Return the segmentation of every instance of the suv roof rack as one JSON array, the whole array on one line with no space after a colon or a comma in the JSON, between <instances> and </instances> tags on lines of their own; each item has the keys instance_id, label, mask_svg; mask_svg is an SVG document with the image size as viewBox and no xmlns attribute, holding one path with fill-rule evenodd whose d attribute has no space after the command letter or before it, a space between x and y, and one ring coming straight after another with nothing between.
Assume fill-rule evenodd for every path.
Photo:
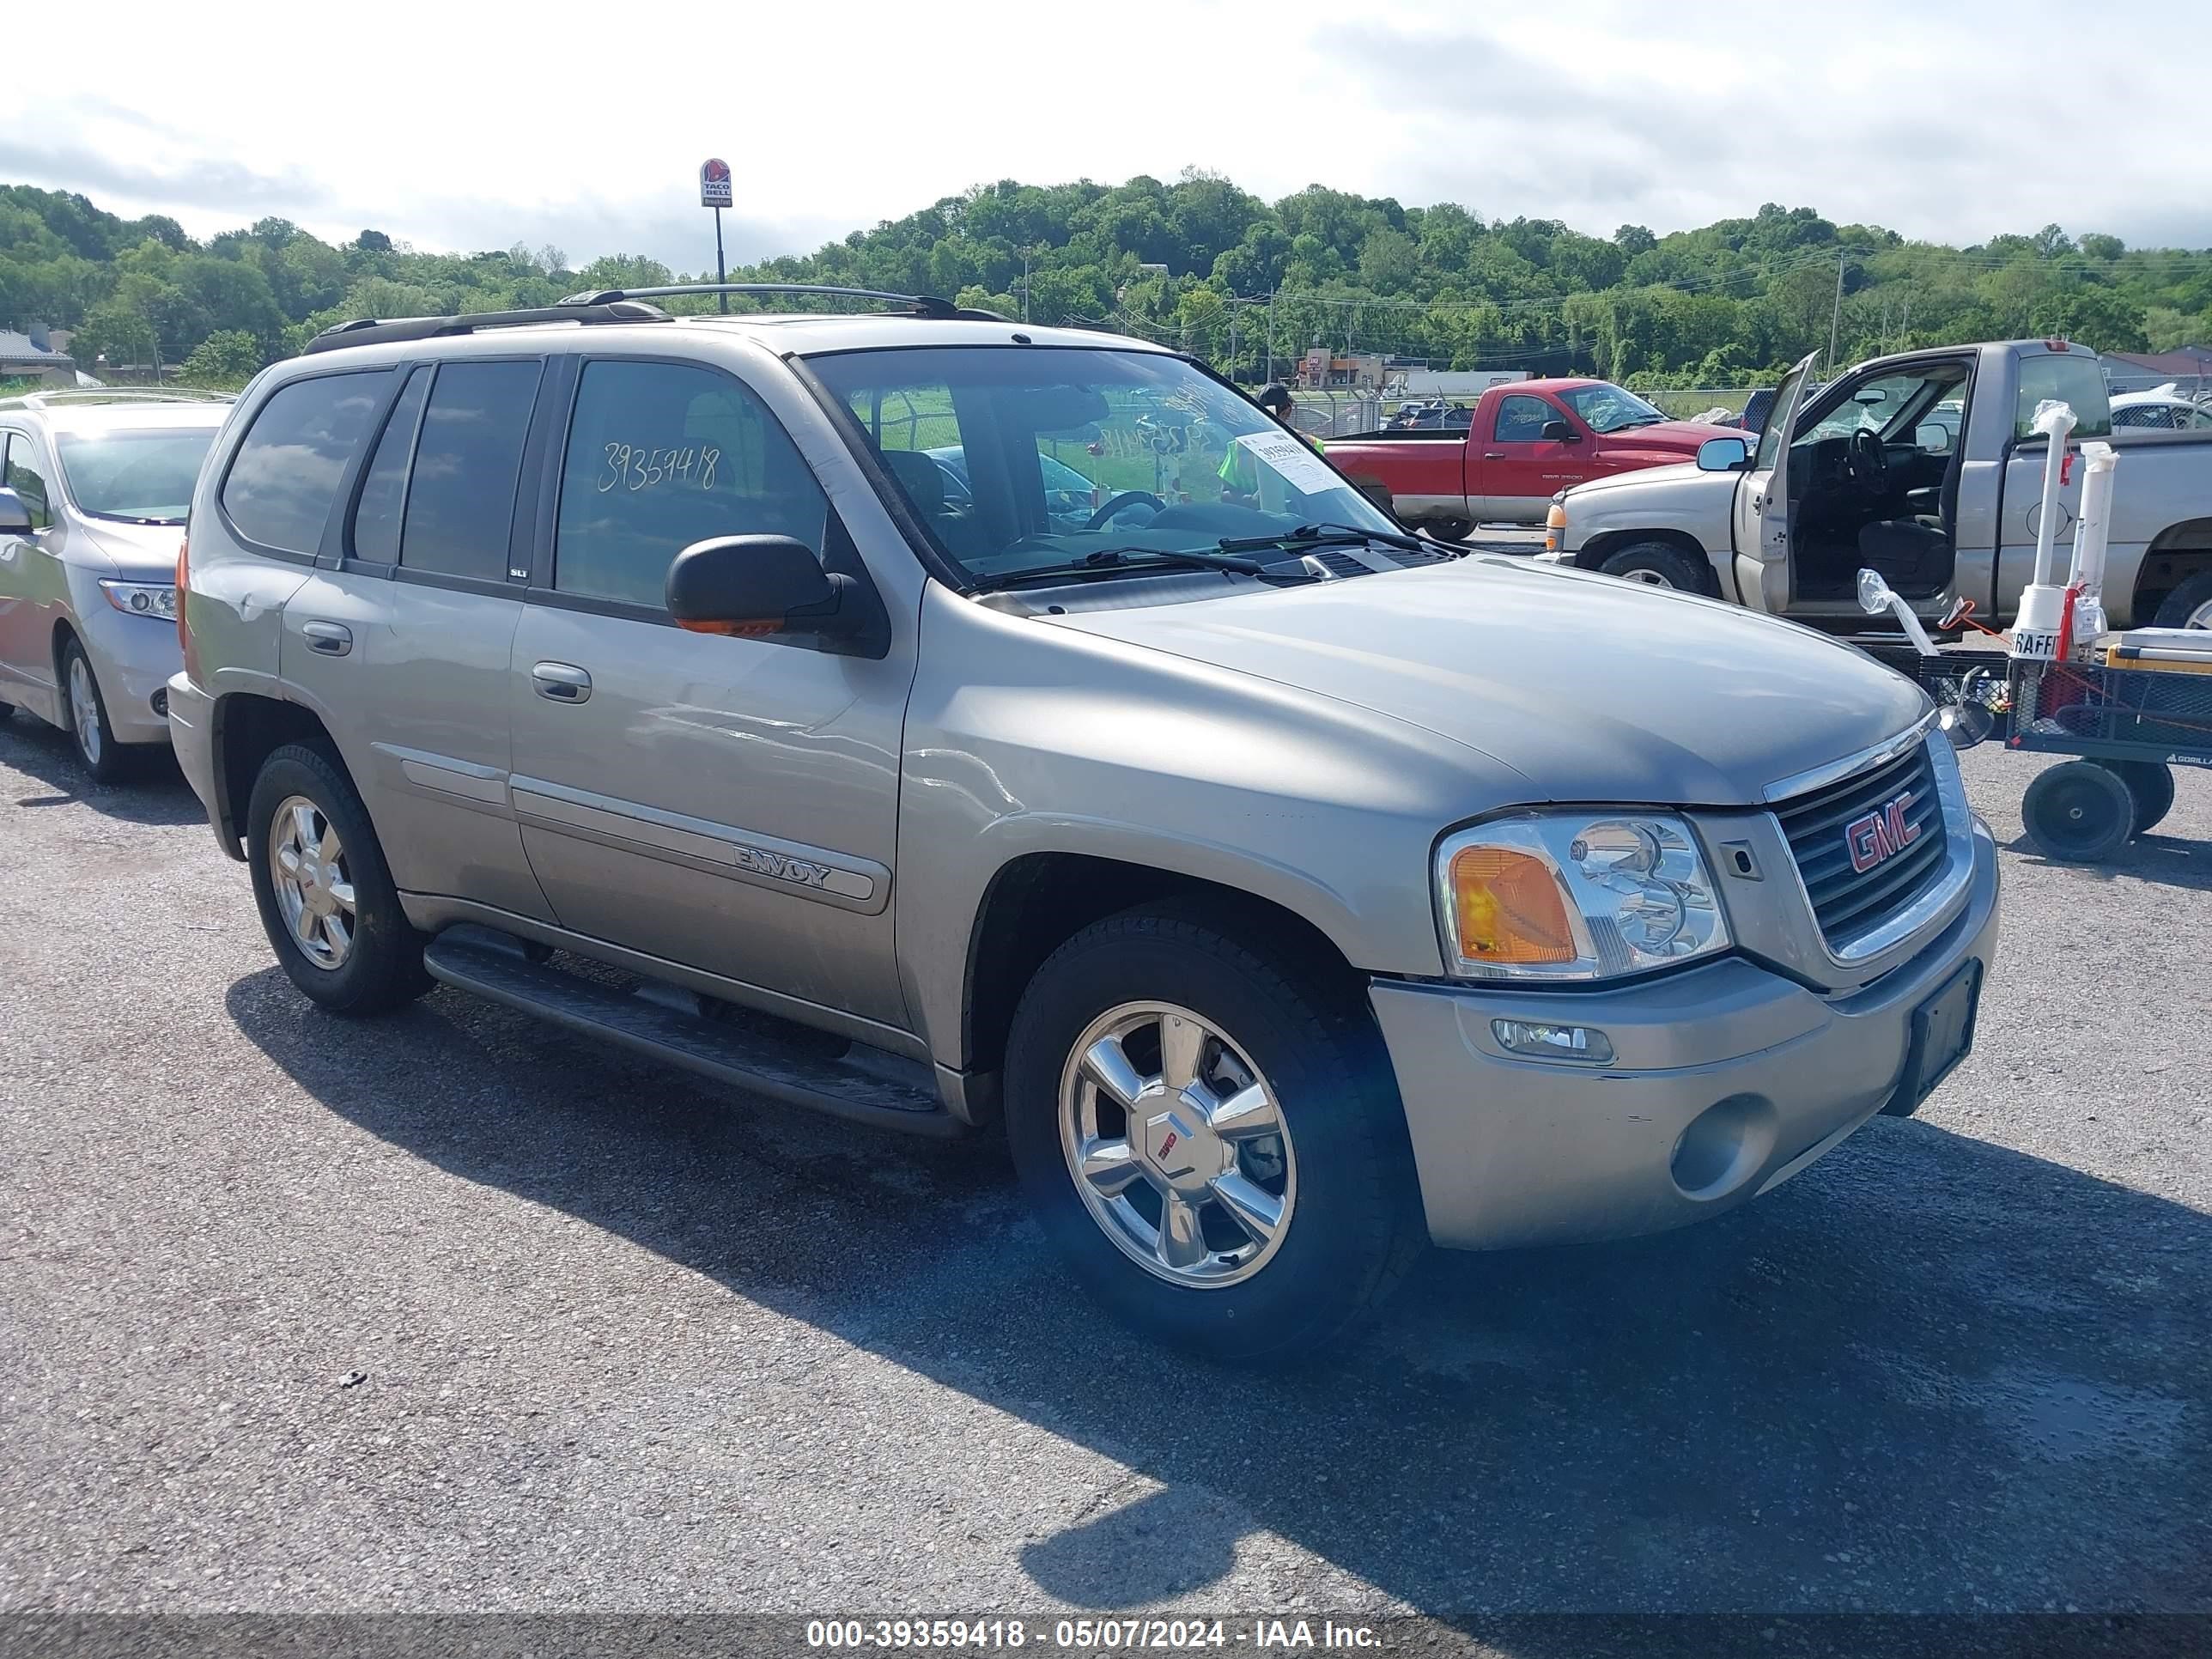
<instances>
[{"instance_id":1,"label":"suv roof rack","mask_svg":"<svg viewBox=\"0 0 2212 1659\"><path fill-rule=\"evenodd\" d=\"M483 329L555 322L569 322L585 325L671 320L669 313L657 307L620 297L581 296L554 306L514 310L389 319L358 319L336 324L322 331L303 348L307 354L358 345L466 334Z\"/></svg>"},{"instance_id":2,"label":"suv roof rack","mask_svg":"<svg viewBox=\"0 0 2212 1659\"><path fill-rule=\"evenodd\" d=\"M194 388L112 387L72 387L21 395L6 399L4 406L27 409L41 409L68 403L147 402L186 404L234 402L234 393Z\"/></svg>"},{"instance_id":3,"label":"suv roof rack","mask_svg":"<svg viewBox=\"0 0 2212 1659\"><path fill-rule=\"evenodd\" d=\"M693 295L804 295L877 301L904 308L901 313L930 320L1009 321L1000 313L973 307L964 307L941 297L829 285L801 283L697 283L597 290L570 296L563 304L592 305Z\"/></svg>"}]
</instances>

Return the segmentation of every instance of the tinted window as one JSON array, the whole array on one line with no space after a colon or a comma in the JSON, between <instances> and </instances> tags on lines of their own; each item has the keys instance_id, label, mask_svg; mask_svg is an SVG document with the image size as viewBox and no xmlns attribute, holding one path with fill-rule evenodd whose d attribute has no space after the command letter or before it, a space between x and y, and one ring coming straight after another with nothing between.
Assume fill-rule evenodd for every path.
<instances>
[{"instance_id":1,"label":"tinted window","mask_svg":"<svg viewBox=\"0 0 2212 1659\"><path fill-rule=\"evenodd\" d=\"M2015 416L2015 437L2024 439L2031 435L2035 411L2040 401L2054 398L2069 404L2078 421L2070 438L2074 441L2109 435L2112 423L2107 386L2098 359L2086 355L2037 352L2021 356Z\"/></svg>"},{"instance_id":2,"label":"tinted window","mask_svg":"<svg viewBox=\"0 0 2212 1659\"><path fill-rule=\"evenodd\" d=\"M15 490L23 501L33 528L44 527L51 522L46 484L40 458L33 441L21 433L7 435L4 474L5 487Z\"/></svg>"},{"instance_id":3,"label":"tinted window","mask_svg":"<svg viewBox=\"0 0 2212 1659\"><path fill-rule=\"evenodd\" d=\"M1541 441L1543 426L1549 422L1562 418L1556 409L1542 398L1528 395L1512 395L1502 399L1496 424L1496 441L1502 442L1533 442Z\"/></svg>"},{"instance_id":4,"label":"tinted window","mask_svg":"<svg viewBox=\"0 0 2212 1659\"><path fill-rule=\"evenodd\" d=\"M260 409L235 456L222 489L222 503L241 535L267 546L312 556L317 550L343 476L387 388L392 370L379 368L298 380L279 388Z\"/></svg>"},{"instance_id":5,"label":"tinted window","mask_svg":"<svg viewBox=\"0 0 2212 1659\"><path fill-rule=\"evenodd\" d=\"M791 535L820 554L827 522L827 498L781 426L744 386L719 373L681 364L599 362L584 368L564 465L558 512L555 586L566 593L658 607L664 604L667 566L684 546L711 537L757 533ZM946 475L937 462L916 454L915 462L940 480Z\"/></svg>"},{"instance_id":6,"label":"tinted window","mask_svg":"<svg viewBox=\"0 0 2212 1659\"><path fill-rule=\"evenodd\" d=\"M523 451L540 373L538 362L449 362L440 366L428 400L406 494L399 564L405 569L504 581L508 568L508 545Z\"/></svg>"},{"instance_id":7,"label":"tinted window","mask_svg":"<svg viewBox=\"0 0 2212 1659\"><path fill-rule=\"evenodd\" d=\"M398 562L401 514L404 505L407 471L431 374L428 367L416 368L393 408L370 462L355 512L351 557L388 564Z\"/></svg>"}]
</instances>

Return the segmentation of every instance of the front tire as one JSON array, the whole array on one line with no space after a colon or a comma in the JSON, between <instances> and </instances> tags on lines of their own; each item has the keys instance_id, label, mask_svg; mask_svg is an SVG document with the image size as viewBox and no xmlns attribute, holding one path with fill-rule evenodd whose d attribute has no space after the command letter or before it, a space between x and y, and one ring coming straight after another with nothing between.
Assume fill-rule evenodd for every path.
<instances>
[{"instance_id":1,"label":"front tire","mask_svg":"<svg viewBox=\"0 0 2212 1659\"><path fill-rule=\"evenodd\" d=\"M1431 520L1419 527L1425 532L1438 539L1455 543L1464 542L1471 534L1474 527L1471 521L1460 519Z\"/></svg>"},{"instance_id":2,"label":"front tire","mask_svg":"<svg viewBox=\"0 0 2212 1659\"><path fill-rule=\"evenodd\" d=\"M347 776L326 753L307 745L290 744L272 752L257 776L248 807L248 860L258 907L270 942L287 975L307 997L335 1014L363 1015L391 1010L422 994L431 984L422 965L423 938L409 925L365 806Z\"/></svg>"},{"instance_id":3,"label":"front tire","mask_svg":"<svg viewBox=\"0 0 2212 1659\"><path fill-rule=\"evenodd\" d=\"M1607 556L1597 568L1603 574L1642 585L1695 594L1707 593L1707 567L1674 545L1662 542L1644 542L1624 548Z\"/></svg>"},{"instance_id":4,"label":"front tire","mask_svg":"<svg viewBox=\"0 0 2212 1659\"><path fill-rule=\"evenodd\" d=\"M2066 862L2096 863L2111 857L2124 847L2135 830L2135 803L2130 792L2118 774L2095 762L2075 759L2049 769L2033 781L2023 796L2021 809L2024 827L2033 844L2047 858Z\"/></svg>"},{"instance_id":5,"label":"front tire","mask_svg":"<svg viewBox=\"0 0 2212 1659\"><path fill-rule=\"evenodd\" d=\"M130 757L115 738L89 657L76 637L64 638L58 657L64 722L81 763L96 783L109 784L121 781L128 775Z\"/></svg>"},{"instance_id":6,"label":"front tire","mask_svg":"<svg viewBox=\"0 0 2212 1659\"><path fill-rule=\"evenodd\" d=\"M1261 926L1229 930L1206 911L1175 906L1112 916L1071 938L1035 975L1017 1012L1008 1048L1006 1115L1012 1155L1027 1194L1048 1237L1091 1292L1126 1323L1212 1358L1261 1363L1316 1356L1383 1298L1420 1248L1421 1219L1401 1109L1387 1054L1356 989L1326 985Z\"/></svg>"}]
</instances>

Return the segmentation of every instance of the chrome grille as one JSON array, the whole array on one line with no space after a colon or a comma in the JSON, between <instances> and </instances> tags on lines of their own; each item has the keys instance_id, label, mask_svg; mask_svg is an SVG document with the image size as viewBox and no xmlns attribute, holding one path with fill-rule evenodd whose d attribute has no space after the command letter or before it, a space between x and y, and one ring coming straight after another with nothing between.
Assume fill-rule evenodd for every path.
<instances>
[{"instance_id":1,"label":"chrome grille","mask_svg":"<svg viewBox=\"0 0 2212 1659\"><path fill-rule=\"evenodd\" d=\"M1774 808L1824 936L1832 948L1840 948L1869 932L1917 899L1939 878L1946 863L1946 837L1937 782L1923 743L1915 743L1908 750L1879 765L1782 802ZM1910 840L1863 871L1855 868L1847 830L1871 816L1880 817L1888 804L1909 790L1911 799L1900 816L1914 833Z\"/></svg>"}]
</instances>

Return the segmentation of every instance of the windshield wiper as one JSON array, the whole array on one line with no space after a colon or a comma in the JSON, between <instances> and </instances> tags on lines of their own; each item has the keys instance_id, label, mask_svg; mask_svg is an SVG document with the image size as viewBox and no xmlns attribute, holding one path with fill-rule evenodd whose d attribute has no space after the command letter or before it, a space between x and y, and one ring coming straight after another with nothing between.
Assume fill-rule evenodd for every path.
<instances>
[{"instance_id":1,"label":"windshield wiper","mask_svg":"<svg viewBox=\"0 0 2212 1659\"><path fill-rule=\"evenodd\" d=\"M1270 536L1223 539L1216 544L1224 555L1278 548L1291 549L1366 544L1371 543L1416 552L1448 552L1456 556L1466 552L1467 549L1429 543L1413 536L1383 531L1370 531L1334 523L1303 524L1286 532Z\"/></svg>"},{"instance_id":2,"label":"windshield wiper","mask_svg":"<svg viewBox=\"0 0 2212 1659\"><path fill-rule=\"evenodd\" d=\"M1091 578L1155 570L1180 569L1212 569L1257 576L1267 574L1267 567L1256 559L1235 556L1235 550L1225 547L1219 552L1200 550L1164 551L1141 548L1099 550L1076 560L988 576L975 583L969 592L985 592L1045 580Z\"/></svg>"}]
</instances>

